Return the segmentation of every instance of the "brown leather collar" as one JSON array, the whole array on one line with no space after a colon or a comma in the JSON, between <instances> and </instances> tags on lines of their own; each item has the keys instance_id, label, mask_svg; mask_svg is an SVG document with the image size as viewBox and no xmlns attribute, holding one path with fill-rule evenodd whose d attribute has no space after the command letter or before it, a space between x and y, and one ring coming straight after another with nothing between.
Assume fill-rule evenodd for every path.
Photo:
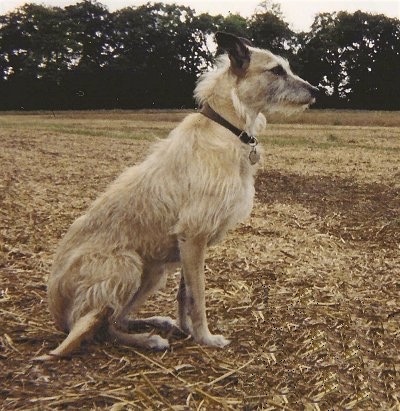
<instances>
[{"instance_id":1,"label":"brown leather collar","mask_svg":"<svg viewBox=\"0 0 400 411\"><path fill-rule=\"evenodd\" d=\"M208 103L205 103L199 112L206 117L226 128L238 137L242 142L251 146L257 145L257 139L253 136L248 134L244 131L236 127L220 115L210 107Z\"/></svg>"}]
</instances>

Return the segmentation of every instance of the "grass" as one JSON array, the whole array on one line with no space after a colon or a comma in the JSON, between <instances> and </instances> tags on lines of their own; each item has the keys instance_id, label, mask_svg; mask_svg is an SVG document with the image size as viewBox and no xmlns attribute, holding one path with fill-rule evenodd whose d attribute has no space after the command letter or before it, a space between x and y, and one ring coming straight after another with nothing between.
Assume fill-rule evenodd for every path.
<instances>
[{"instance_id":1,"label":"grass","mask_svg":"<svg viewBox=\"0 0 400 411\"><path fill-rule=\"evenodd\" d=\"M357 127L344 129L337 126L333 133L331 127L321 126L310 131L304 130L301 132L294 133L290 131L282 133L277 125L272 125L267 132L259 139L268 146L285 147L306 147L314 149L323 149L328 150L334 148L347 148L351 150L364 149L376 151L392 151L399 154L399 147L397 143L396 133L392 133L392 129L388 134L387 129L375 130L368 128L361 130Z\"/></svg>"},{"instance_id":2,"label":"grass","mask_svg":"<svg viewBox=\"0 0 400 411\"><path fill-rule=\"evenodd\" d=\"M1 128L11 130L15 129L22 130L29 130L33 129L45 133L67 134L81 136L101 137L131 139L147 139L149 140L162 137L172 128L175 123L166 121L159 121L152 123L148 121L138 120L132 122L125 119L121 120L114 119L111 123L108 119L94 117L91 122L84 118L69 117L61 118L48 115L35 114L26 116L14 115L0 115L0 124Z\"/></svg>"},{"instance_id":3,"label":"grass","mask_svg":"<svg viewBox=\"0 0 400 411\"><path fill-rule=\"evenodd\" d=\"M312 109L300 114L298 114L288 117L277 114L270 119L270 123L298 124L318 124L323 125L346 126L382 127L400 127L400 117L398 111L373 111L351 110L316 110Z\"/></svg>"},{"instance_id":4,"label":"grass","mask_svg":"<svg viewBox=\"0 0 400 411\"><path fill-rule=\"evenodd\" d=\"M117 410L167 409L182 410L299 410L315 411L326 409L398 410L400 402L398 387L400 383L400 230L400 117L398 113L317 111L312 110L286 123L275 117L260 139L265 152L257 178L255 206L251 218L228 235L224 242L209 250L206 265L208 314L212 331L224 333L233 342L224 350L200 347L191 340L171 339L172 349L163 353L150 352L99 341L84 346L70 359L41 364L31 362L32 357L48 352L62 341L65 335L55 330L46 304L46 282L57 243L69 226L123 169L142 160L154 139L164 137L187 112L171 111L34 113L0 113L0 327L0 410L59 410L66 409ZM167 288L148 301L142 311L143 315L175 315L179 273L171 273Z\"/></svg>"},{"instance_id":5,"label":"grass","mask_svg":"<svg viewBox=\"0 0 400 411\"><path fill-rule=\"evenodd\" d=\"M382 139L395 141L399 131L400 123L400 114L396 112L375 112L323 110L311 110L304 113L286 117L276 114L271 116L268 120L270 124L265 134L261 137L269 144L284 146L304 146L308 145L327 149L348 146L364 148L375 146L382 149L397 150L397 146L390 145L390 141L382 146ZM144 110L140 111L91 111L12 113L0 113L0 128L11 130L16 129L35 129L36 131L84 136L118 138L129 139L152 140L164 137L190 110L183 111L175 110ZM368 126L372 120L373 127ZM376 144L376 139L381 140Z\"/></svg>"},{"instance_id":6,"label":"grass","mask_svg":"<svg viewBox=\"0 0 400 411\"><path fill-rule=\"evenodd\" d=\"M400 116L398 111L376 111L342 110L317 110L313 109L305 112L289 116L289 117L278 114L273 114L269 116L268 121L272 124L313 124L343 126L349 125L371 127L400 127ZM134 111L128 110L111 110L109 111L78 111L44 112L40 111L36 112L0 112L0 118L4 116L16 119L21 116L25 117L54 118L61 118L65 120L72 120L76 119L85 120L106 120L110 119L114 121L124 120L133 121L158 122L178 122L188 113L194 110L138 110Z\"/></svg>"}]
</instances>

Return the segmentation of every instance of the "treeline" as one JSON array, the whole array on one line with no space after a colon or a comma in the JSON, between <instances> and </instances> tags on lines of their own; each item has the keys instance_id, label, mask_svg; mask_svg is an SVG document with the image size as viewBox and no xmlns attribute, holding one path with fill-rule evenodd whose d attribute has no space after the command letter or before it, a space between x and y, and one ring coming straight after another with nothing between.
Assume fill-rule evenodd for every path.
<instances>
[{"instance_id":1,"label":"treeline","mask_svg":"<svg viewBox=\"0 0 400 411\"><path fill-rule=\"evenodd\" d=\"M208 14L198 14L192 9L184 6L153 3L111 12L101 3L85 0L74 5L63 8L29 4L0 17L0 110L65 109L168 108L194 107L193 89L200 72L212 65L214 53L212 34L220 29L251 39L255 46L262 47L289 58L295 72L312 83L326 89L326 96L319 100L319 107L340 107L364 109L400 109L400 21L383 15L373 15L359 11L352 14L344 12L317 14L310 32L296 33L291 30L278 5L264 2L251 18L245 18L236 14L212 16Z\"/></svg>"}]
</instances>

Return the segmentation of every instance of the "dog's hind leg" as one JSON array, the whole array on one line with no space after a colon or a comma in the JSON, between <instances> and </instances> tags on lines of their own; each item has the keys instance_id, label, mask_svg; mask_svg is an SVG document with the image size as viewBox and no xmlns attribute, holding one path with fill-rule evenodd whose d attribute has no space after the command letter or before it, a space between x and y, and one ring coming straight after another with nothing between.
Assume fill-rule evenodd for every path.
<instances>
[{"instance_id":1,"label":"dog's hind leg","mask_svg":"<svg viewBox=\"0 0 400 411\"><path fill-rule=\"evenodd\" d=\"M108 328L109 335L113 338L118 342L127 345L131 346L135 346L148 349L157 350L164 350L169 348L169 343L167 339L165 339L158 335L150 333L140 333L132 334L122 331L112 324L110 324Z\"/></svg>"},{"instance_id":2,"label":"dog's hind leg","mask_svg":"<svg viewBox=\"0 0 400 411\"><path fill-rule=\"evenodd\" d=\"M147 263L143 268L143 272L140 287L123 309L121 313L109 325L109 335L124 344L137 346L150 349L163 350L169 347L168 340L151 333L137 333L131 334L125 331L135 329L149 327L159 328L165 331L171 331L174 327L177 329L175 321L168 317L152 317L145 319L134 319L128 318L129 314L137 312L141 306L147 299L151 295L159 288L163 281L164 275L164 264L156 263Z\"/></svg>"},{"instance_id":3,"label":"dog's hind leg","mask_svg":"<svg viewBox=\"0 0 400 411\"><path fill-rule=\"evenodd\" d=\"M128 315L137 311L138 311L145 301L160 288L165 277L164 264L156 263L148 263L144 265L140 285L136 292L131 297L117 317L115 321L115 324L122 326L128 322Z\"/></svg>"},{"instance_id":4,"label":"dog's hind leg","mask_svg":"<svg viewBox=\"0 0 400 411\"><path fill-rule=\"evenodd\" d=\"M93 310L88 313L79 319L73 326L67 337L65 339L59 346L48 354L33 358L34 361L46 361L53 360L70 355L74 351L80 347L81 343L87 340L90 340L96 332L104 323L107 319L109 312L108 308L97 310Z\"/></svg>"},{"instance_id":5,"label":"dog's hind leg","mask_svg":"<svg viewBox=\"0 0 400 411\"><path fill-rule=\"evenodd\" d=\"M149 331L153 329L156 329L168 334L168 336L181 337L186 337L189 333L180 328L177 321L171 317L165 316L153 316L148 318L138 319L130 319L126 320L126 326L129 332L136 331Z\"/></svg>"}]
</instances>

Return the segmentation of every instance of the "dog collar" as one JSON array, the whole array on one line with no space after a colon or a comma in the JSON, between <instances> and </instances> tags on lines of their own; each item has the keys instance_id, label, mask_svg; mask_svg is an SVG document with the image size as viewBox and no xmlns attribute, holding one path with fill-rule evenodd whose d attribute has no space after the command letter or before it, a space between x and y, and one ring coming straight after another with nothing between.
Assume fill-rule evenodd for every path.
<instances>
[{"instance_id":1,"label":"dog collar","mask_svg":"<svg viewBox=\"0 0 400 411\"><path fill-rule=\"evenodd\" d=\"M238 137L244 143L254 147L259 143L255 136L249 135L245 131L238 128L225 119L210 107L208 103L205 103L201 109L200 113L217 123L226 128Z\"/></svg>"}]
</instances>

